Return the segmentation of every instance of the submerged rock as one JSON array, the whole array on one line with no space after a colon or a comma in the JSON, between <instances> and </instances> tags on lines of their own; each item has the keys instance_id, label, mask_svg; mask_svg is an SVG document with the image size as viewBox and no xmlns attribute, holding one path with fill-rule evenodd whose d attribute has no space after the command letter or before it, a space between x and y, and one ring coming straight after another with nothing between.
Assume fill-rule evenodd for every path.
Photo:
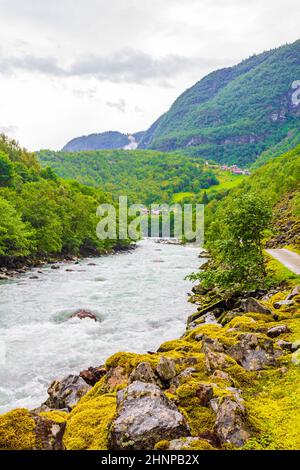
<instances>
[{"instance_id":1,"label":"submerged rock","mask_svg":"<svg viewBox=\"0 0 300 470\"><path fill-rule=\"evenodd\" d=\"M77 318L81 320L86 319L90 319L95 321L99 321L98 320L95 314L87 310L79 310L75 312L68 318Z\"/></svg>"},{"instance_id":2,"label":"submerged rock","mask_svg":"<svg viewBox=\"0 0 300 470\"><path fill-rule=\"evenodd\" d=\"M155 444L163 440L171 440L189 435L189 429L185 419L179 411L174 403L170 401L158 387L152 384L148 384L141 382L135 382L117 393L117 417L112 425L110 436L110 448L114 450L122 449L143 450L150 450L154 448Z\"/></svg>"},{"instance_id":3,"label":"submerged rock","mask_svg":"<svg viewBox=\"0 0 300 470\"><path fill-rule=\"evenodd\" d=\"M66 409L71 410L77 403L81 397L85 395L91 388L80 376L71 375L61 381L54 381L48 389L48 393L49 397L44 404L51 409Z\"/></svg>"}]
</instances>

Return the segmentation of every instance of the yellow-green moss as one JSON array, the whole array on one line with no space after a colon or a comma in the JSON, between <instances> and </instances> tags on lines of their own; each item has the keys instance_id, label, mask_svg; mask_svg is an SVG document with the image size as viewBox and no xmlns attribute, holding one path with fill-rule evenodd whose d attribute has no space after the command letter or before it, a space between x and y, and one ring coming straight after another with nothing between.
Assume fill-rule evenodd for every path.
<instances>
[{"instance_id":1,"label":"yellow-green moss","mask_svg":"<svg viewBox=\"0 0 300 470\"><path fill-rule=\"evenodd\" d=\"M192 450L205 451L209 451L216 450L210 443L202 439L198 439L197 441L194 441L188 444L187 446L182 448L182 450Z\"/></svg>"},{"instance_id":2,"label":"yellow-green moss","mask_svg":"<svg viewBox=\"0 0 300 470\"><path fill-rule=\"evenodd\" d=\"M154 450L168 450L169 448L169 441L165 440L163 440L161 441L156 444L155 445Z\"/></svg>"},{"instance_id":3,"label":"yellow-green moss","mask_svg":"<svg viewBox=\"0 0 300 470\"><path fill-rule=\"evenodd\" d=\"M158 355L154 354L155 355L147 354L139 354L124 352L119 352L110 357L106 362L106 367L109 371L109 369L118 367L123 367L126 372L129 373L138 365L143 362L149 362L154 368L158 363L159 359Z\"/></svg>"},{"instance_id":4,"label":"yellow-green moss","mask_svg":"<svg viewBox=\"0 0 300 470\"><path fill-rule=\"evenodd\" d=\"M68 419L69 415L70 414L62 411L56 410L55 411L43 412L39 413L40 416L48 419L53 421L57 423L62 423L64 422Z\"/></svg>"},{"instance_id":5,"label":"yellow-green moss","mask_svg":"<svg viewBox=\"0 0 300 470\"><path fill-rule=\"evenodd\" d=\"M16 409L1 416L0 417L0 449L5 450L34 450L36 447L35 422L27 409Z\"/></svg>"},{"instance_id":6,"label":"yellow-green moss","mask_svg":"<svg viewBox=\"0 0 300 470\"><path fill-rule=\"evenodd\" d=\"M204 432L212 429L215 423L216 418L215 414L212 409L200 406L198 398L194 397L196 398L191 398L180 400L180 404L179 408L180 412L184 415L187 421L191 431L191 435L194 437L197 437Z\"/></svg>"},{"instance_id":7,"label":"yellow-green moss","mask_svg":"<svg viewBox=\"0 0 300 470\"><path fill-rule=\"evenodd\" d=\"M250 439L244 448L249 449L288 450L300 450L300 444L300 367L291 365L284 375L281 371L272 371L269 376L266 374L259 384L247 393L246 400L248 413L253 426L256 431L256 435Z\"/></svg>"},{"instance_id":8,"label":"yellow-green moss","mask_svg":"<svg viewBox=\"0 0 300 470\"><path fill-rule=\"evenodd\" d=\"M115 394L109 394L94 397L88 400L87 399L80 401L78 405L72 410L68 419L66 429L63 440L65 446L67 450L106 450L108 445L108 440L109 428L116 412L116 398Z\"/></svg>"}]
</instances>

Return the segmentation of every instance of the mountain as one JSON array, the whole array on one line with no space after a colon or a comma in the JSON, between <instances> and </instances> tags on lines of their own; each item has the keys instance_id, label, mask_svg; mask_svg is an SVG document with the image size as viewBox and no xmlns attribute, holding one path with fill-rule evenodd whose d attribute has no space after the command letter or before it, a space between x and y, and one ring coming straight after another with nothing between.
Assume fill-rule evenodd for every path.
<instances>
[{"instance_id":1,"label":"mountain","mask_svg":"<svg viewBox=\"0 0 300 470\"><path fill-rule=\"evenodd\" d=\"M124 148L133 149L137 148L138 142L143 134L144 133L138 133L133 135L129 134L123 134L119 132L113 131L109 131L107 132L78 137L73 139L64 146L62 150L68 152L88 150L115 149L122 149Z\"/></svg>"},{"instance_id":2,"label":"mountain","mask_svg":"<svg viewBox=\"0 0 300 470\"><path fill-rule=\"evenodd\" d=\"M258 164L263 164L268 158L279 155L300 143L300 39L294 43L253 56L232 67L222 69L209 74L178 97L168 112L161 116L147 131L129 135L122 134L118 132L108 132L81 137L74 139L63 148L64 151L73 151L129 148L152 149L162 151L173 151L180 148L183 153L222 163L230 164L235 163L245 167L254 163L261 154L264 154Z\"/></svg>"},{"instance_id":3,"label":"mountain","mask_svg":"<svg viewBox=\"0 0 300 470\"><path fill-rule=\"evenodd\" d=\"M276 150L277 145L288 140L289 136L298 131L300 123L300 39L293 44L284 46L252 57L233 67L227 68L211 73L182 94L175 102L167 113L160 117L144 134L138 147L169 151L180 148L187 153L223 163L236 163L246 166L255 161L260 154L271 147L275 147L274 154L278 155L283 152L280 144ZM294 139L290 146L296 145ZM292 147L286 146L285 151Z\"/></svg>"}]
</instances>

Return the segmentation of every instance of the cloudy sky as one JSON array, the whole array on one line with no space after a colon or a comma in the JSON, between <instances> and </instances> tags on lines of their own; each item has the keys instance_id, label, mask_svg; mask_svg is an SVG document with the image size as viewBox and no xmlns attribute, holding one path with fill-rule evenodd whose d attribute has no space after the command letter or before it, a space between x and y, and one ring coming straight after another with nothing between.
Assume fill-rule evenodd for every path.
<instances>
[{"instance_id":1,"label":"cloudy sky","mask_svg":"<svg viewBox=\"0 0 300 470\"><path fill-rule=\"evenodd\" d=\"M43 148L59 149L71 138L81 135L108 130L119 130L123 132L132 132L148 128L157 117L168 109L178 95L209 72L215 69L232 65L253 54L299 39L300 0L58 0L0 0L0 131L18 139L21 144L32 150Z\"/></svg>"}]
</instances>

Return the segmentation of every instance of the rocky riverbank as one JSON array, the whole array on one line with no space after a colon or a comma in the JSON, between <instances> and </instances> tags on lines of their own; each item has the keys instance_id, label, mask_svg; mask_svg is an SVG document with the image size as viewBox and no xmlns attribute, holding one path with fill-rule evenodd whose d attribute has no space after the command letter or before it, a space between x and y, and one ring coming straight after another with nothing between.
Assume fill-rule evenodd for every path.
<instances>
[{"instance_id":1,"label":"rocky riverbank","mask_svg":"<svg viewBox=\"0 0 300 470\"><path fill-rule=\"evenodd\" d=\"M82 260L88 257L89 258L112 255L133 250L136 248L135 243L127 246L116 248L99 253L92 252L94 253L87 252L77 256L71 255L52 256L33 258L20 258L8 260L6 259L1 261L1 256L0 259L0 281L12 280L34 269L42 268L46 265L51 265L53 269L59 269L60 264L78 264Z\"/></svg>"},{"instance_id":2,"label":"rocky riverbank","mask_svg":"<svg viewBox=\"0 0 300 470\"><path fill-rule=\"evenodd\" d=\"M245 295L216 298L216 292L205 292L195 287L192 301L198 304L198 312L189 318L186 333L179 339L162 344L157 350L143 355L121 352L110 357L105 364L52 383L48 390L49 399L37 410L17 409L0 417L0 449L86 450L91 449L164 449L168 450L187 449L201 450L234 449L295 449L300 447L300 440L295 430L300 416L299 395L300 373L299 369L300 337L300 287L292 286L265 293L249 293Z\"/></svg>"}]
</instances>

